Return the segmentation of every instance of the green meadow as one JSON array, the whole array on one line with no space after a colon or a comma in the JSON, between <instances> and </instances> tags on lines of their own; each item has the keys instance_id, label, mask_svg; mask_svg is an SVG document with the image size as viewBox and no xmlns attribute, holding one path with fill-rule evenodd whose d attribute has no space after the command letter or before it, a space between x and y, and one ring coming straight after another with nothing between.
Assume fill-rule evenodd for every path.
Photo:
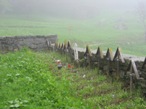
<instances>
[{"instance_id":1,"label":"green meadow","mask_svg":"<svg viewBox=\"0 0 146 109\"><path fill-rule=\"evenodd\" d=\"M113 14L106 15L102 14L96 17L88 19L81 19L59 18L53 18L46 16L9 16L4 16L0 17L0 36L13 36L44 35L57 34L58 36L59 42L64 42L64 40L70 40L72 43L77 42L79 46L84 47L88 44L91 48L96 49L99 45L103 50L107 50L107 48L112 48L114 52L115 51L117 47L121 47L123 53L134 54L134 55L145 56L146 52L146 40L144 37L144 29L142 24L139 19L138 15L134 15L126 13L128 14L124 15L117 15Z\"/></svg>"},{"instance_id":2,"label":"green meadow","mask_svg":"<svg viewBox=\"0 0 146 109\"><path fill-rule=\"evenodd\" d=\"M119 109L142 109L146 107L146 103L142 97L141 98L140 90L136 89L132 94L128 91L125 91L121 88L123 84L119 81L114 80L114 83L111 78L107 77L101 73L98 69L81 68L74 68L74 70L67 69L67 63L73 64L71 62L66 60L66 58L61 55L56 53L46 52L33 52L25 48L20 51L14 53L0 54L0 60L1 64L0 65L1 72L0 73L0 108L5 109L62 109ZM79 46L84 47L88 44L91 49L96 49L99 45L104 51L109 47L113 49L113 52L118 47L122 47L122 52L141 56L145 56L146 51L145 40L143 36L143 29L142 25L138 22L137 18L132 17L129 15L128 19L122 18L124 21L118 20L113 16L98 16L97 18L89 19L79 19L55 18L36 16L7 16L0 16L0 36L28 36L58 34L58 42L64 42L65 40L69 40L73 43L76 42ZM54 59L61 59L61 60L65 66L59 71L55 62ZM121 22L124 22L124 28L118 27L116 26L123 25Z\"/></svg>"},{"instance_id":3,"label":"green meadow","mask_svg":"<svg viewBox=\"0 0 146 109\"><path fill-rule=\"evenodd\" d=\"M29 50L24 48L23 50L12 53L4 54L0 54L0 63L1 61L0 67L1 71L0 72L0 109L144 109L146 106L146 101L142 97L139 89L135 89L131 94L128 90L126 91L120 88L124 85L120 81L114 80L114 81L109 77L106 76L96 69L82 68L78 68L74 67L73 69L68 68L68 63L73 65L70 60L57 53L47 52L33 52ZM59 58L64 65L60 71L57 67L55 60L58 60Z\"/></svg>"},{"instance_id":4,"label":"green meadow","mask_svg":"<svg viewBox=\"0 0 146 109\"><path fill-rule=\"evenodd\" d=\"M72 94L69 89L69 81L65 80L56 80L56 79L52 74L52 73L49 69L49 63L50 61L50 65L53 61L51 57L46 53L36 53L32 52L29 50L24 49L19 52L15 53L9 53L6 55L0 55L0 59L2 64L0 66L1 70L0 75L0 99L0 108L3 109L61 109L73 107L82 107L82 102L79 100L75 99L75 97L72 97ZM74 102L74 104L71 103Z\"/></svg>"},{"instance_id":5,"label":"green meadow","mask_svg":"<svg viewBox=\"0 0 146 109\"><path fill-rule=\"evenodd\" d=\"M129 84L132 80L122 78L119 80L108 75L103 72L96 67L92 69L90 66L84 67L76 66L77 63L73 62L68 55L64 55L53 51L40 51L42 52L33 51L28 48L23 48L20 50L15 50L14 52L2 53L0 55L0 109L146 109L146 100L144 97L141 86L133 85L131 89ZM73 46L75 42L80 47L84 48L88 45L93 51L99 47L105 52L109 47L111 50L116 51L117 47L120 47L123 54L129 54L139 56L146 56L146 39L144 25L146 21L145 10L145 2L141 2L136 0L130 0L125 2L121 0L117 1L113 0L105 1L107 2L96 0L63 0L59 1L51 0L43 0L39 1L31 0L0 0L0 37L10 36L8 37L17 36L40 36L57 35L59 44L69 40ZM61 60L62 68L58 69L58 60ZM81 63L86 60L80 59ZM133 80L134 84L137 81Z\"/></svg>"}]
</instances>

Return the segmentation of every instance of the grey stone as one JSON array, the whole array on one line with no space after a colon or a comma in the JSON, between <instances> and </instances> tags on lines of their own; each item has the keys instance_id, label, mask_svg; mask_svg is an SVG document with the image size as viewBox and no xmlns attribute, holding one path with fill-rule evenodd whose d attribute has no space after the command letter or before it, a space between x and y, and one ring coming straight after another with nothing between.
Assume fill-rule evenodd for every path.
<instances>
[{"instance_id":1,"label":"grey stone","mask_svg":"<svg viewBox=\"0 0 146 109\"><path fill-rule=\"evenodd\" d=\"M46 50L48 47L46 42L49 41L51 41L51 43L55 43L56 42L58 38L57 39L57 35L50 35L48 36L22 36L6 37L0 37L0 51L4 52L7 51L14 51L16 49L20 49L24 47L27 47L33 50L38 51Z\"/></svg>"}]
</instances>

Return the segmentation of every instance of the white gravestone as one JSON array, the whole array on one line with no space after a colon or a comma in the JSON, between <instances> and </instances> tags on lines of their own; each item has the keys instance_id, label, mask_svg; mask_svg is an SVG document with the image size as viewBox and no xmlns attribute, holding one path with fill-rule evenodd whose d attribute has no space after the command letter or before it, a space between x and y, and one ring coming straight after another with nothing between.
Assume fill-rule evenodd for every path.
<instances>
[{"instance_id":1,"label":"white gravestone","mask_svg":"<svg viewBox=\"0 0 146 109\"><path fill-rule=\"evenodd\" d=\"M78 46L76 42L74 45L74 59L77 60L78 60L78 53L77 46Z\"/></svg>"}]
</instances>

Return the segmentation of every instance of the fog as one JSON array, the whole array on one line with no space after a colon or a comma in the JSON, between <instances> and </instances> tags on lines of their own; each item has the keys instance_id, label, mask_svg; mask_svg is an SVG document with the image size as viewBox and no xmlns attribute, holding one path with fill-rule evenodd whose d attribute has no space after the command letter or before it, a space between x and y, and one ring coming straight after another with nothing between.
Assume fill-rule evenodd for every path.
<instances>
[{"instance_id":1,"label":"fog","mask_svg":"<svg viewBox=\"0 0 146 109\"><path fill-rule=\"evenodd\" d=\"M64 17L83 18L89 18L97 16L103 13L117 13L134 12L136 9L139 3L142 1L142 3L146 3L146 1L138 0L98 0L0 0L0 11L1 15L4 14L8 14L27 15L44 15L56 17Z\"/></svg>"}]
</instances>

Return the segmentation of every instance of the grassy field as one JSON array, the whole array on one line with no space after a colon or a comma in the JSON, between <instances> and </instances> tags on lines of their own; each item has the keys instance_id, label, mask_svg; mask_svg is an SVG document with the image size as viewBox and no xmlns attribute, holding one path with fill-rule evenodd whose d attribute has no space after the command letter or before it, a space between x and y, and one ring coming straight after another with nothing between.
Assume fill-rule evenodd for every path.
<instances>
[{"instance_id":1,"label":"grassy field","mask_svg":"<svg viewBox=\"0 0 146 109\"><path fill-rule=\"evenodd\" d=\"M60 70L57 69L56 64L53 59L61 59L66 66L66 59L58 54L50 53L36 53L26 49L24 49L19 52L9 53L4 55L0 54L0 70L0 108L5 109L15 109L19 108L30 109L34 108L37 109L75 109L116 109L142 109L146 108L146 102L140 96L139 90L136 90L132 96L129 92L121 90L122 83L116 80L113 84L111 79L99 73L97 69L92 70L79 68L74 69L78 72L73 72L65 67ZM113 52L118 47L122 47L122 52L141 56L145 56L146 52L146 42L143 36L144 31L142 25L138 20L138 17L128 14L119 18L114 15L101 15L96 18L90 19L78 19L56 18L32 16L0 16L0 36L17 36L42 35L57 34L60 42L64 42L64 40L70 40L73 44L73 42L77 42L81 47L85 47L87 43L91 48L96 49L99 45L104 51L109 47L113 49Z\"/></svg>"},{"instance_id":2,"label":"grassy field","mask_svg":"<svg viewBox=\"0 0 146 109\"><path fill-rule=\"evenodd\" d=\"M138 17L131 14L123 15L115 15L109 14L111 15L101 15L95 18L91 19L74 19L60 18L56 18L32 16L4 16L0 17L0 36L19 36L26 35L24 36L31 35L42 35L57 34L59 38L59 41L62 42L65 40L71 40L71 42L77 42L80 46L85 47L87 43L88 45L89 43L90 47L95 49L99 46L104 49L105 51L108 47L114 49L112 50L116 50L116 47L120 47L122 48L124 53L134 54L142 56L145 56L146 52L146 43L145 39L143 35L144 31L142 24L140 22Z\"/></svg>"},{"instance_id":3,"label":"grassy field","mask_svg":"<svg viewBox=\"0 0 146 109\"><path fill-rule=\"evenodd\" d=\"M22 51L14 53L9 53L4 55L0 55L0 62L1 60L0 69L1 69L0 74L0 109L67 109L74 108L79 109L84 108L85 104L78 98L76 98L72 95L76 94L70 89L71 87L69 80L62 76L62 80L58 80L55 76L52 75L53 72L49 69L49 65L52 64L52 67L57 68L56 66L53 66L54 62L51 57L54 54L42 53L36 53L32 52L29 50L24 49ZM56 70L56 73L63 73L57 70Z\"/></svg>"},{"instance_id":4,"label":"grassy field","mask_svg":"<svg viewBox=\"0 0 146 109\"><path fill-rule=\"evenodd\" d=\"M86 69L82 68L78 68L68 69L67 63L74 65L70 61L66 62L66 57L62 57L61 55L54 53L39 53L33 52L27 49L24 49L20 51L13 53L9 53L4 55L0 54L0 62L1 60L0 69L1 69L0 74L0 108L3 109L142 109L146 108L146 103L143 98L141 98L138 90L135 90L132 95L128 92L121 89L122 83L118 81L112 82L111 78L107 77L96 70L98 69L89 70L87 67ZM54 59L60 59L65 66L60 70L58 70Z\"/></svg>"}]
</instances>

